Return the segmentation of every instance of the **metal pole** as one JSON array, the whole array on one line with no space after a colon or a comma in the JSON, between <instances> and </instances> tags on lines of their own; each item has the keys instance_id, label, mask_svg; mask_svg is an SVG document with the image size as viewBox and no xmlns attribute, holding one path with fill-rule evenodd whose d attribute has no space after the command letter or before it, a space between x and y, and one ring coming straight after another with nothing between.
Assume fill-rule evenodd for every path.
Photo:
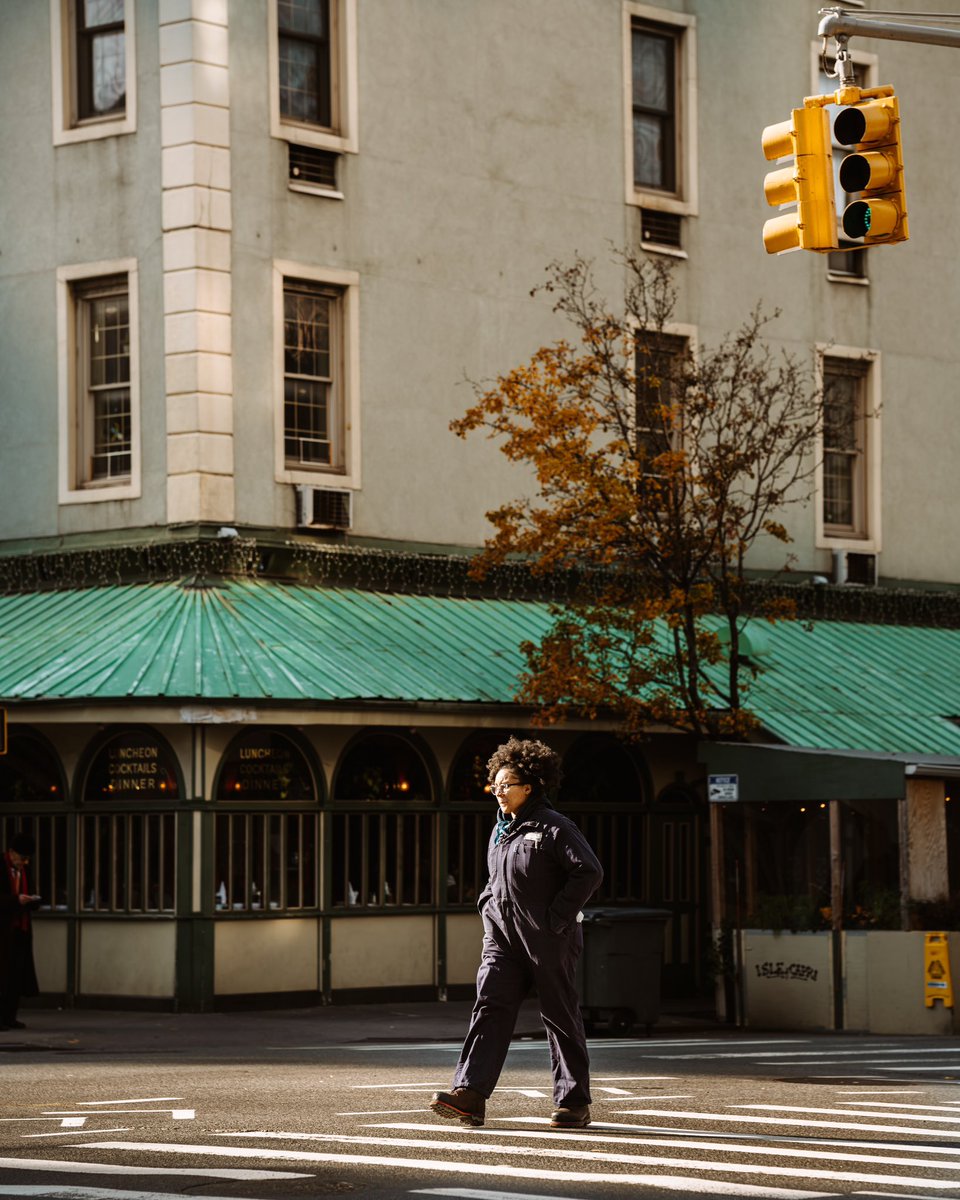
<instances>
[{"instance_id":1,"label":"metal pole","mask_svg":"<svg viewBox=\"0 0 960 1200\"><path fill-rule=\"evenodd\" d=\"M826 8L821 10L821 19L817 35L823 38L843 36L847 37L858 36L960 48L960 28L879 19L868 14L857 15L838 8Z\"/></svg>"}]
</instances>

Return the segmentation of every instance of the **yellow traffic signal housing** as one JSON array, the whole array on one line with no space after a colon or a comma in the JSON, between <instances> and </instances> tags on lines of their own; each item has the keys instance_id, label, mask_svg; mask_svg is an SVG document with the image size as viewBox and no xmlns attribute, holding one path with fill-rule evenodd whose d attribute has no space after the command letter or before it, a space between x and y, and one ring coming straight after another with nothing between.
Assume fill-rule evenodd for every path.
<instances>
[{"instance_id":1,"label":"yellow traffic signal housing","mask_svg":"<svg viewBox=\"0 0 960 1200\"><path fill-rule=\"evenodd\" d=\"M833 166L828 114L823 106L793 109L790 120L765 128L762 135L762 144L765 157L771 160L793 155L794 165L778 169L765 177L764 188L767 203L772 206L796 202L796 212L784 213L765 222L763 230L764 245L768 253L777 253L797 248L825 252L838 248Z\"/></svg>"},{"instance_id":2,"label":"yellow traffic signal housing","mask_svg":"<svg viewBox=\"0 0 960 1200\"><path fill-rule=\"evenodd\" d=\"M840 165L839 179L842 188L849 193L860 193L860 198L847 205L842 216L843 231L849 238L862 238L865 246L901 242L909 237L908 229L898 101L894 95L881 95L842 109L834 121L834 136L841 145L856 147L856 152L846 155Z\"/></svg>"}]
</instances>

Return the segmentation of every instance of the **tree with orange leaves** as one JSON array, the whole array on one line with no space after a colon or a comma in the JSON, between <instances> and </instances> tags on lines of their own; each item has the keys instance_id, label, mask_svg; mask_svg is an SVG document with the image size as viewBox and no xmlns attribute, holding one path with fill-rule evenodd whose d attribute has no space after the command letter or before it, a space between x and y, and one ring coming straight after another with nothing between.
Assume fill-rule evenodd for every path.
<instances>
[{"instance_id":1,"label":"tree with orange leaves","mask_svg":"<svg viewBox=\"0 0 960 1200\"><path fill-rule=\"evenodd\" d=\"M553 625L539 644L525 643L526 666L517 700L534 705L543 723L613 711L629 736L661 724L703 736L741 737L757 724L745 702L751 670L740 649L747 616L773 621L795 615L793 605L779 596L748 595L746 558L757 539L792 540L780 518L785 506L808 500L824 403L812 374L787 354L775 355L763 337L769 320L757 306L737 332L712 349L693 346L669 331L677 300L670 268L660 260L626 251L617 255L627 277L622 311L614 315L595 290L590 262L578 257L568 266L552 263L543 290L554 298L554 309L573 324L579 337L540 348L528 362L476 391L475 404L450 426L460 437L483 428L508 458L533 469L537 493L486 514L496 530L473 566L477 575L519 555L537 576L560 576L571 583L566 599L552 604Z\"/></svg>"}]
</instances>

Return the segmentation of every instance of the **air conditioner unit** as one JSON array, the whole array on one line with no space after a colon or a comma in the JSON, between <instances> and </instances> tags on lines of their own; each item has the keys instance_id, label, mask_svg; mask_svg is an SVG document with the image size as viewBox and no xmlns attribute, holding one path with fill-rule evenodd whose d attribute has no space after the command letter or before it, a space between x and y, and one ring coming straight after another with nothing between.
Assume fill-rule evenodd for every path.
<instances>
[{"instance_id":1,"label":"air conditioner unit","mask_svg":"<svg viewBox=\"0 0 960 1200\"><path fill-rule=\"evenodd\" d=\"M345 490L338 490L306 485L296 485L297 527L303 529L344 531L351 529L352 515L352 492Z\"/></svg>"},{"instance_id":2,"label":"air conditioner unit","mask_svg":"<svg viewBox=\"0 0 960 1200\"><path fill-rule=\"evenodd\" d=\"M877 581L877 555L846 550L834 550L833 555L833 582L840 585L875 586Z\"/></svg>"}]
</instances>

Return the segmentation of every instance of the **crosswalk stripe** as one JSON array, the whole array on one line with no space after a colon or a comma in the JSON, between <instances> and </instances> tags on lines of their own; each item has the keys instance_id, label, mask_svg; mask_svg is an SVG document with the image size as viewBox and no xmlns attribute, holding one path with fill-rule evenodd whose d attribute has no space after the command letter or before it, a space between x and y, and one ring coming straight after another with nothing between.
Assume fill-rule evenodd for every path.
<instances>
[{"instance_id":1,"label":"crosswalk stripe","mask_svg":"<svg viewBox=\"0 0 960 1200\"><path fill-rule=\"evenodd\" d=\"M202 1176L227 1180L253 1181L272 1180L287 1180L295 1178L309 1178L310 1174L284 1171L226 1168L203 1168L153 1167L123 1164L108 1164L77 1160L65 1160L0 1157L0 1169L98 1174ZM92 1144L114 1148L132 1145L125 1142ZM67 1149L90 1148L91 1143L80 1143Z\"/></svg>"},{"instance_id":2,"label":"crosswalk stripe","mask_svg":"<svg viewBox=\"0 0 960 1200\"><path fill-rule=\"evenodd\" d=\"M704 1194L778 1198L785 1200L819 1200L826 1193L813 1191L659 1174L629 1174L538 1169L512 1165L507 1169L510 1177L576 1183L633 1185ZM231 1156L264 1158L344 1165L382 1166L406 1170L502 1176L505 1172L503 1165L379 1155L360 1155L274 1150L266 1151L259 1148L233 1147L229 1152ZM95 1143L93 1148L225 1156L225 1148L200 1145L124 1142Z\"/></svg>"},{"instance_id":3,"label":"crosswalk stripe","mask_svg":"<svg viewBox=\"0 0 960 1200\"><path fill-rule=\"evenodd\" d=\"M819 1170L749 1163L735 1164L716 1161L676 1158L658 1155L622 1155L593 1151L534 1148L527 1146L508 1146L492 1143L452 1143L431 1139L379 1138L332 1134L288 1134L269 1132L245 1132L220 1136L256 1139L275 1139L358 1144L395 1148L412 1148L419 1151L436 1149L528 1157L533 1153L546 1158L671 1168L700 1173L712 1171L728 1174L769 1176L814 1180L911 1186L919 1184L929 1188L955 1189L957 1182L932 1180L909 1176L874 1174L863 1172ZM367 1163L382 1161L368 1155L331 1155L308 1151L236 1146L216 1146L149 1143L100 1142L93 1145L99 1149L146 1150L177 1153L245 1157L296 1162L336 1162ZM488 1173L503 1173L504 1167L483 1168L483 1164L444 1161L433 1164L435 1170L474 1170L479 1167ZM578 1172L539 1172L531 1177L567 1178L573 1180L592 1177ZM398 1166L410 1161L402 1157L395 1160Z\"/></svg>"},{"instance_id":4,"label":"crosswalk stripe","mask_svg":"<svg viewBox=\"0 0 960 1200\"><path fill-rule=\"evenodd\" d=\"M114 1189L52 1184L30 1185L17 1184L15 1185L0 1185L0 1196L10 1196L20 1198L36 1197L40 1200L175 1200L170 1192L152 1192L124 1189ZM235 1200L235 1198L204 1194L204 1200ZM288 1174L286 1178L295 1178Z\"/></svg>"},{"instance_id":5,"label":"crosswalk stripe","mask_svg":"<svg viewBox=\"0 0 960 1200\"><path fill-rule=\"evenodd\" d=\"M564 1130L563 1140L620 1145L642 1145L649 1148L666 1146L673 1148L707 1149L728 1153L804 1159L822 1159L824 1149L829 1148L831 1160L933 1168L960 1172L960 1161L936 1160L880 1154L853 1154L838 1152L835 1147L848 1143L838 1143L830 1139L820 1139L805 1149L774 1145L759 1145L754 1141L746 1142L699 1140L695 1137L672 1138L659 1136L640 1138ZM556 1130L489 1130L480 1128L468 1131L478 1137L542 1138L556 1141ZM408 1130L412 1132L435 1132L464 1133L466 1129L411 1123L391 1123L372 1127ZM896 1143L881 1143L878 1148L888 1150L895 1147ZM940 1147L930 1147L930 1151L936 1153L952 1153ZM874 1143L860 1143L864 1147L873 1148ZM951 1152L960 1157L960 1149ZM243 1134L252 1137L261 1136L256 1134ZM224 1134L225 1137L241 1135Z\"/></svg>"},{"instance_id":6,"label":"crosswalk stripe","mask_svg":"<svg viewBox=\"0 0 960 1200\"><path fill-rule=\"evenodd\" d=\"M953 1117L936 1116L914 1113L885 1112L881 1113L859 1113L844 1109L764 1104L747 1104L745 1105L730 1105L729 1108L738 1110L743 1109L812 1114L849 1116L854 1115L881 1119L898 1120L911 1120L949 1124L960 1124L960 1111Z\"/></svg>"},{"instance_id":7,"label":"crosswalk stripe","mask_svg":"<svg viewBox=\"0 0 960 1200\"><path fill-rule=\"evenodd\" d=\"M834 1147L891 1150L903 1150L904 1143L898 1141L882 1142L875 1139L858 1139L842 1140L812 1135L768 1133L764 1131L731 1133L711 1128L708 1135L714 1138L734 1140L748 1138L753 1142L813 1146L830 1149ZM634 1131L657 1137L663 1134L670 1134L686 1140L705 1135L698 1131L672 1126L593 1120L590 1127L590 1132L603 1130ZM911 1153L921 1154L960 1155L960 1148L949 1145L925 1145L913 1142L908 1144ZM509 1120L514 1123L549 1126L549 1118L536 1116L516 1116L508 1118L492 1118L496 1120ZM508 1131L488 1129L474 1132L480 1132L501 1134ZM914 1132L938 1136L937 1131L919 1130ZM564 1138L579 1136L571 1131L565 1131ZM832 1130L837 1127L835 1123L822 1123ZM905 1131L898 1127L894 1132L901 1133ZM871 1132L877 1127L870 1126ZM802 1126L805 1122L796 1122Z\"/></svg>"},{"instance_id":8,"label":"crosswalk stripe","mask_svg":"<svg viewBox=\"0 0 960 1200\"><path fill-rule=\"evenodd\" d=\"M433 1195L459 1198L459 1200L570 1200L570 1198L523 1193L466 1188L447 1187L411 1189L409 1195Z\"/></svg>"},{"instance_id":9,"label":"crosswalk stripe","mask_svg":"<svg viewBox=\"0 0 960 1200\"><path fill-rule=\"evenodd\" d=\"M611 1115L639 1115L655 1117L666 1117L676 1120L707 1120L741 1124L745 1123L807 1128L848 1129L876 1132L912 1133L929 1137L956 1137L955 1132L899 1126L838 1121L821 1121L810 1119L795 1119L727 1113L709 1113L669 1110L647 1109L625 1109Z\"/></svg>"}]
</instances>

